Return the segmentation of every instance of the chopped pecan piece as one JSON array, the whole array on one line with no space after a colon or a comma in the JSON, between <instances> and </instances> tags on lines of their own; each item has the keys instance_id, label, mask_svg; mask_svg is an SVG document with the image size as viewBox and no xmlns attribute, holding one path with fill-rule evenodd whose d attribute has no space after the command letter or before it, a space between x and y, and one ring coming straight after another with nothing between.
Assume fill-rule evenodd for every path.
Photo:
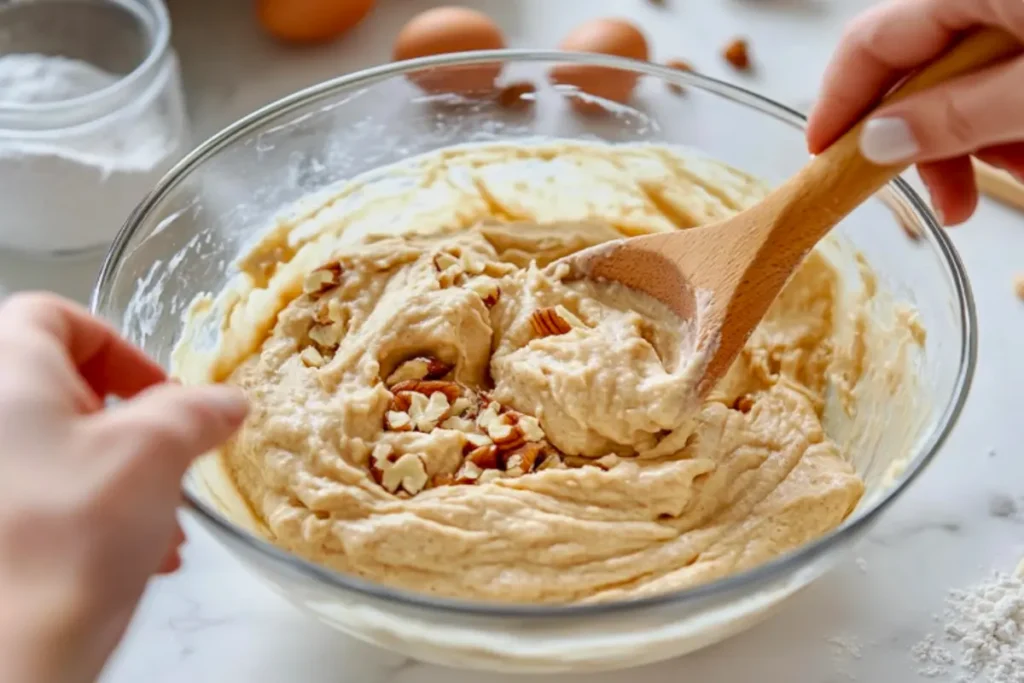
<instances>
[{"instance_id":1,"label":"chopped pecan piece","mask_svg":"<svg viewBox=\"0 0 1024 683\"><path fill-rule=\"evenodd\" d=\"M409 413L396 411L388 411L385 416L385 422L386 428L395 431L411 431L414 426L413 421Z\"/></svg>"},{"instance_id":2,"label":"chopped pecan piece","mask_svg":"<svg viewBox=\"0 0 1024 683\"><path fill-rule=\"evenodd\" d=\"M412 404L411 395L409 392L397 392L394 396L390 405L389 410L399 412L408 412Z\"/></svg>"},{"instance_id":3,"label":"chopped pecan piece","mask_svg":"<svg viewBox=\"0 0 1024 683\"><path fill-rule=\"evenodd\" d=\"M340 282L342 271L341 263L335 262L326 264L308 274L303 283L303 292L310 295L314 295L321 294L337 286Z\"/></svg>"},{"instance_id":4,"label":"chopped pecan piece","mask_svg":"<svg viewBox=\"0 0 1024 683\"><path fill-rule=\"evenodd\" d=\"M456 483L456 478L454 474L450 473L439 473L430 478L430 487L450 486Z\"/></svg>"},{"instance_id":5,"label":"chopped pecan piece","mask_svg":"<svg viewBox=\"0 0 1024 683\"><path fill-rule=\"evenodd\" d=\"M466 432L473 429L475 426L474 422L468 419L456 415L446 418L440 425L441 428L455 431Z\"/></svg>"},{"instance_id":6,"label":"chopped pecan piece","mask_svg":"<svg viewBox=\"0 0 1024 683\"><path fill-rule=\"evenodd\" d=\"M313 316L313 321L321 325L337 325L344 327L347 318L346 313L342 306L341 301L333 297L325 301L320 302Z\"/></svg>"},{"instance_id":7,"label":"chopped pecan piece","mask_svg":"<svg viewBox=\"0 0 1024 683\"><path fill-rule=\"evenodd\" d=\"M566 334L571 331L572 327L567 319L562 315L562 311L558 310L563 307L548 307L539 309L533 312L530 318L530 323L533 330L538 337L543 337Z\"/></svg>"},{"instance_id":8,"label":"chopped pecan piece","mask_svg":"<svg viewBox=\"0 0 1024 683\"><path fill-rule=\"evenodd\" d=\"M517 476L535 471L538 465L543 461L543 457L547 449L545 444L537 442L530 442L522 445L513 451L506 454L506 471L510 472L513 476Z\"/></svg>"},{"instance_id":9,"label":"chopped pecan piece","mask_svg":"<svg viewBox=\"0 0 1024 683\"><path fill-rule=\"evenodd\" d=\"M532 442L544 440L546 435L540 425L539 421L534 417L526 415L521 415L518 420L517 424L521 429L526 440Z\"/></svg>"},{"instance_id":10,"label":"chopped pecan piece","mask_svg":"<svg viewBox=\"0 0 1024 683\"><path fill-rule=\"evenodd\" d=\"M482 256L475 252L466 250L461 252L460 257L460 264L464 272L471 275L479 275L485 271L487 264L486 260Z\"/></svg>"},{"instance_id":11,"label":"chopped pecan piece","mask_svg":"<svg viewBox=\"0 0 1024 683\"><path fill-rule=\"evenodd\" d=\"M308 367L319 367L323 365L325 360L320 352L315 347L309 346L302 350L299 355L303 363Z\"/></svg>"},{"instance_id":12,"label":"chopped pecan piece","mask_svg":"<svg viewBox=\"0 0 1024 683\"><path fill-rule=\"evenodd\" d=\"M461 264L459 258L447 251L440 251L434 255L433 262L438 272L443 272L452 267L457 267Z\"/></svg>"},{"instance_id":13,"label":"chopped pecan piece","mask_svg":"<svg viewBox=\"0 0 1024 683\"><path fill-rule=\"evenodd\" d=\"M406 391L429 396L437 392L444 394L450 404L455 402L462 394L462 390L456 382L436 380L410 380L400 382L391 387L391 391L396 394Z\"/></svg>"},{"instance_id":14,"label":"chopped pecan piece","mask_svg":"<svg viewBox=\"0 0 1024 683\"><path fill-rule=\"evenodd\" d=\"M429 379L438 379L444 376L451 370L451 366L435 358L429 357L416 357L402 363L389 375L385 384L390 387L402 382Z\"/></svg>"},{"instance_id":15,"label":"chopped pecan piece","mask_svg":"<svg viewBox=\"0 0 1024 683\"><path fill-rule=\"evenodd\" d=\"M458 484L471 484L476 483L483 470L472 462L467 459L455 475L455 482Z\"/></svg>"},{"instance_id":16,"label":"chopped pecan piece","mask_svg":"<svg viewBox=\"0 0 1024 683\"><path fill-rule=\"evenodd\" d=\"M329 324L327 325L313 325L309 331L309 339L324 349L336 349L344 333L344 329L342 325L336 324Z\"/></svg>"},{"instance_id":17,"label":"chopped pecan piece","mask_svg":"<svg viewBox=\"0 0 1024 683\"><path fill-rule=\"evenodd\" d=\"M499 451L506 452L515 450L527 442L522 431L518 425L513 425L501 422L497 422L490 425L487 430L488 436L490 436Z\"/></svg>"},{"instance_id":18,"label":"chopped pecan piece","mask_svg":"<svg viewBox=\"0 0 1024 683\"><path fill-rule=\"evenodd\" d=\"M492 444L491 445L478 447L469 453L466 457L467 461L484 470L491 469L498 469L500 462L498 449L496 445Z\"/></svg>"},{"instance_id":19,"label":"chopped pecan piece","mask_svg":"<svg viewBox=\"0 0 1024 683\"><path fill-rule=\"evenodd\" d=\"M419 493L426 485L428 481L428 476L423 462L418 455L411 453L406 453L384 469L381 483L384 488L392 493L396 493L400 488L411 495Z\"/></svg>"},{"instance_id":20,"label":"chopped pecan piece","mask_svg":"<svg viewBox=\"0 0 1024 683\"><path fill-rule=\"evenodd\" d=\"M430 394L429 399L424 399L424 394L412 394L413 401L410 411L410 415L414 420L419 431L426 432L433 430L449 411L450 405L444 393L438 391ZM425 400L424 404L421 399Z\"/></svg>"},{"instance_id":21,"label":"chopped pecan piece","mask_svg":"<svg viewBox=\"0 0 1024 683\"><path fill-rule=\"evenodd\" d=\"M565 467L565 465L560 455L553 449L547 449L541 453L539 464L535 464L533 468L537 471L552 469L561 469Z\"/></svg>"},{"instance_id":22,"label":"chopped pecan piece","mask_svg":"<svg viewBox=\"0 0 1024 683\"><path fill-rule=\"evenodd\" d=\"M463 447L463 453L467 454L479 448L489 446L493 444L493 442L487 435L471 432L465 433L465 441Z\"/></svg>"},{"instance_id":23,"label":"chopped pecan piece","mask_svg":"<svg viewBox=\"0 0 1024 683\"><path fill-rule=\"evenodd\" d=\"M479 296L486 307L490 308L497 304L500 298L501 290L498 284L493 278L487 277L479 277L472 280L467 284L468 288Z\"/></svg>"},{"instance_id":24,"label":"chopped pecan piece","mask_svg":"<svg viewBox=\"0 0 1024 683\"><path fill-rule=\"evenodd\" d=\"M733 408L743 413L749 413L754 404L754 400L749 395L743 395L736 398L733 404Z\"/></svg>"}]
</instances>

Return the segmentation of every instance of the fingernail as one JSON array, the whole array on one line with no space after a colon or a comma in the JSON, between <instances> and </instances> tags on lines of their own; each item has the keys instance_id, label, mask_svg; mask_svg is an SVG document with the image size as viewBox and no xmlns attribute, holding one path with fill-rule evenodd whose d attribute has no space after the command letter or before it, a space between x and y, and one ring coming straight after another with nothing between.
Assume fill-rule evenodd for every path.
<instances>
[{"instance_id":1,"label":"fingernail","mask_svg":"<svg viewBox=\"0 0 1024 683\"><path fill-rule=\"evenodd\" d=\"M213 385L202 388L205 394L204 400L217 407L231 417L240 419L246 415L249 409L249 403L244 393L236 387L225 385Z\"/></svg>"},{"instance_id":2,"label":"fingernail","mask_svg":"<svg viewBox=\"0 0 1024 683\"><path fill-rule=\"evenodd\" d=\"M888 165L911 159L917 155L920 148L909 126L903 119L896 117L882 117L869 120L865 125L860 137L860 150L864 157L875 164Z\"/></svg>"}]
</instances>

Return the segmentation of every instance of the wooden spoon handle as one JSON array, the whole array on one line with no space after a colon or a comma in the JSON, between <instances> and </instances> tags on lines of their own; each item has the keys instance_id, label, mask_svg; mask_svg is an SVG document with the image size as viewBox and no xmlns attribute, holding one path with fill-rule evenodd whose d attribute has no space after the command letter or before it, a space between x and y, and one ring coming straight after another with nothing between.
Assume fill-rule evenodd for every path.
<instances>
[{"instance_id":1,"label":"wooden spoon handle","mask_svg":"<svg viewBox=\"0 0 1024 683\"><path fill-rule=\"evenodd\" d=\"M859 139L865 123L863 119L823 152L811 160L806 166L778 190L791 195L784 204L799 208L799 217L781 217L773 224L776 229L800 231L800 235L775 236L783 242L806 242L806 251L843 218L908 167L909 163L880 166L865 159L859 151ZM1001 61L1021 50L1020 43L1004 31L986 28L970 34L939 58L909 77L881 101L886 104L933 87L946 81Z\"/></svg>"}]
</instances>

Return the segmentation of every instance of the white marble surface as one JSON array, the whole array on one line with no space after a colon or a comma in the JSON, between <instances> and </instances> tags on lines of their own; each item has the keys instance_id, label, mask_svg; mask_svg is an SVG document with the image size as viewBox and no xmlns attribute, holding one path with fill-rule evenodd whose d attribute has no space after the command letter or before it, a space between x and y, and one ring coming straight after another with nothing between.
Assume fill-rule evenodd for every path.
<instances>
[{"instance_id":1,"label":"white marble surface","mask_svg":"<svg viewBox=\"0 0 1024 683\"><path fill-rule=\"evenodd\" d=\"M857 679L879 683L914 680L917 668L908 651L930 629L947 589L972 583L994 568L1011 569L1024 552L1024 513L1001 517L989 512L994 496L1008 496L1024 506L1024 465L1020 445L1022 414L1019 387L1024 377L1024 305L1011 294L1012 273L1024 270L1024 217L986 200L972 223L953 236L971 274L980 318L980 361L969 405L940 457L887 515L849 562L789 601L775 618L732 640L695 655L633 671L586 676L599 683L661 683L705 680L828 683ZM254 579L207 535L191 525L181 573L154 582L127 637L102 679L103 683L223 682L270 683L424 683L520 680L516 677L455 671L411 662L334 633L300 614ZM666 0L663 7L642 0L469 0L499 20L514 47L549 47L583 17L613 14L634 17L651 36L657 58L684 56L711 74L735 79L716 56L721 43L736 33L751 36L758 74L743 80L758 91L803 108L812 100L824 62L845 20L870 3L864 0ZM347 38L331 46L304 51L285 50L259 35L247 0L170 0L194 126L200 138L256 107L304 85L387 60L391 37L406 18L433 3L422 0L380 0L374 15ZM0 291L43 286L85 299L99 259L53 265L0 256ZM573 676L539 677L537 681L574 680Z\"/></svg>"}]
</instances>

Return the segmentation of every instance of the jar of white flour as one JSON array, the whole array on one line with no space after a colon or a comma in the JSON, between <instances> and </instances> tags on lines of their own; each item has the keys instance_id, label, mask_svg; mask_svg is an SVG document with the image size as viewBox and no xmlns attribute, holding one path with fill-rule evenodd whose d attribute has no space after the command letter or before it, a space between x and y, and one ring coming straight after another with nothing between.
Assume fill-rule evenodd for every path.
<instances>
[{"instance_id":1,"label":"jar of white flour","mask_svg":"<svg viewBox=\"0 0 1024 683\"><path fill-rule=\"evenodd\" d=\"M0 3L0 249L38 255L71 255L106 248L139 201L190 145L177 59L169 45L170 24L161 0L6 0Z\"/></svg>"}]
</instances>

